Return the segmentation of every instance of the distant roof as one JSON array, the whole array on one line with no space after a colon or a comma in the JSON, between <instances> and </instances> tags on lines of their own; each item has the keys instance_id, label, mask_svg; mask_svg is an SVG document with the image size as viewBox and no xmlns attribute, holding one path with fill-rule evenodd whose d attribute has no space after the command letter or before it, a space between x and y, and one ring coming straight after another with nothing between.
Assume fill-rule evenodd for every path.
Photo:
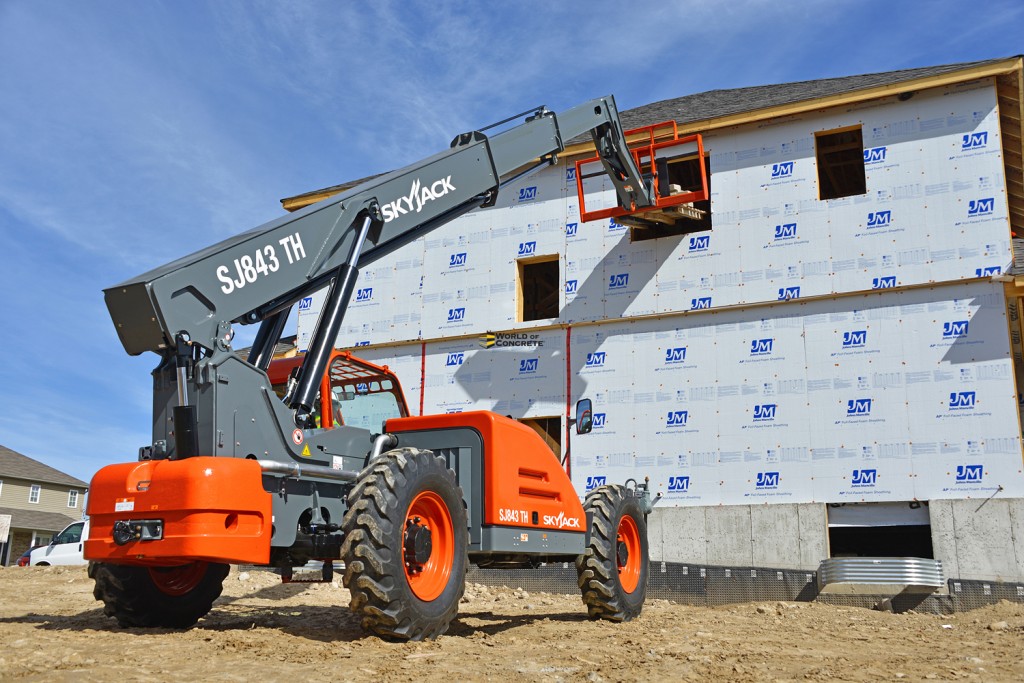
<instances>
[{"instance_id":1,"label":"distant roof","mask_svg":"<svg viewBox=\"0 0 1024 683\"><path fill-rule=\"evenodd\" d=\"M34 482L66 485L79 488L89 488L87 483L22 454L0 445L0 478L7 477L27 480Z\"/></svg>"},{"instance_id":2,"label":"distant roof","mask_svg":"<svg viewBox=\"0 0 1024 683\"><path fill-rule=\"evenodd\" d=\"M901 93L904 85L910 90L918 86L927 87L946 76L954 76L963 71L962 80L979 77L987 67L1019 68L1019 56L868 74L778 84L714 90L660 101L620 112L620 118L626 130L671 120L698 132L705 129L700 123L728 125L736 122L729 117L768 118L785 114L771 110L798 104L829 106L832 98L846 98L860 92L864 98ZM287 210L295 210L373 179L375 175L283 199L281 203ZM566 148L592 144L589 135L581 135L567 141ZM765 112L759 117L755 112ZM572 153L583 151L575 148Z\"/></svg>"},{"instance_id":3,"label":"distant roof","mask_svg":"<svg viewBox=\"0 0 1024 683\"><path fill-rule=\"evenodd\" d=\"M1006 58L996 59L815 80L727 89L720 89L664 100L620 112L624 128L629 129L671 120L681 124L688 124L790 104L914 81L1005 62ZM581 136L573 139L570 143L587 140L590 136Z\"/></svg>"},{"instance_id":4,"label":"distant roof","mask_svg":"<svg viewBox=\"0 0 1024 683\"><path fill-rule=\"evenodd\" d=\"M81 520L61 513L0 507L0 515L11 515L11 528L25 529L37 531L60 531L73 522Z\"/></svg>"}]
</instances>

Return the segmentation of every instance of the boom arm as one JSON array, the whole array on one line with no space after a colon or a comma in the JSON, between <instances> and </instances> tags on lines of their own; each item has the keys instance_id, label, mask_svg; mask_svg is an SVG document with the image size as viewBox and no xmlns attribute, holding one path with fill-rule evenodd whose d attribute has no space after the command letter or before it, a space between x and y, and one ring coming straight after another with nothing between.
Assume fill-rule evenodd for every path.
<instances>
[{"instance_id":1,"label":"boom arm","mask_svg":"<svg viewBox=\"0 0 1024 683\"><path fill-rule=\"evenodd\" d=\"M366 265L473 208L494 204L500 186L521 176L508 177L516 171L553 163L567 140L590 131L603 164L616 189L619 206L628 211L652 205L652 192L642 179L624 139L614 99L610 96L588 102L557 115L542 107L531 111L524 122L489 137L482 130L456 136L450 149L370 181L293 214L282 217L105 290L106 303L127 353L158 352L184 374L191 348L225 351L230 350L231 323L263 323L248 362L265 369L291 306L301 298L330 284L331 289L299 378L298 387L287 399L290 406L297 409L297 423L302 427L315 397L316 385L341 326L358 273L357 267ZM188 405L188 397L179 394L179 405Z\"/></svg>"},{"instance_id":2,"label":"boom arm","mask_svg":"<svg viewBox=\"0 0 1024 683\"><path fill-rule=\"evenodd\" d=\"M538 159L548 160L563 149L563 141L590 130L616 187L620 205L628 209L651 204L650 193L644 186L623 137L614 100L611 96L583 104L558 115L541 108L532 113L526 122L489 138L480 131L459 135L448 150L368 182L298 212L277 219L105 290L106 302L122 343L130 355L174 348L178 333L211 350L219 336L218 329L225 322L255 323L286 308L305 295L326 285L349 255L358 236L361 215L372 218L365 249L358 259L363 266L460 214L494 201L503 178Z\"/></svg>"}]
</instances>

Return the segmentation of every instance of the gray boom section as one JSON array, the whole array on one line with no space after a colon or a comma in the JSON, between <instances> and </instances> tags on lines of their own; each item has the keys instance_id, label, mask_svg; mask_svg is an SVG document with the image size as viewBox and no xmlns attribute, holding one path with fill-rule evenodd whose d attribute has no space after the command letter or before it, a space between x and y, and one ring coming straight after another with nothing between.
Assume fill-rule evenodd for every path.
<instances>
[{"instance_id":1,"label":"gray boom section","mask_svg":"<svg viewBox=\"0 0 1024 683\"><path fill-rule=\"evenodd\" d=\"M512 173L539 160L555 161L552 157L564 149L563 141L590 131L617 193L619 204L628 210L653 203L627 148L613 96L588 101L558 115L540 108L522 123L489 137L477 131L457 137L451 148L294 213L283 216L105 290L105 300L123 347L133 356L150 350L159 353L174 348L176 335L183 333L193 342L213 350L230 322L255 323L329 283L352 249L358 215L369 213L383 219L369 235L358 265L365 266L469 209L494 202L500 183Z\"/></svg>"}]
</instances>

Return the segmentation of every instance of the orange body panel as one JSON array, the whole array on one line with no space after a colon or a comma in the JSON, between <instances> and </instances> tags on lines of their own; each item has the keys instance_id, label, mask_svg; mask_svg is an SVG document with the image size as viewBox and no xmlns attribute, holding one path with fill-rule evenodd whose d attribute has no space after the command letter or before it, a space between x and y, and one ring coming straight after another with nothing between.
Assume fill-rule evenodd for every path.
<instances>
[{"instance_id":1,"label":"orange body panel","mask_svg":"<svg viewBox=\"0 0 1024 683\"><path fill-rule=\"evenodd\" d=\"M263 490L260 466L255 461L220 457L195 457L180 461L160 460L110 465L97 472L90 485L87 513L91 520L91 531L84 548L85 559L118 563L159 566L201 560L235 563L265 564L269 562L271 527L271 495ZM114 523L120 520L158 520L163 520L163 539L150 541L132 541L121 547L114 543L112 533Z\"/></svg>"},{"instance_id":2,"label":"orange body panel","mask_svg":"<svg viewBox=\"0 0 1024 683\"><path fill-rule=\"evenodd\" d=\"M387 421L386 430L398 434L409 431L471 428L480 433L483 443L484 524L584 532L586 527L585 514L571 481L550 449L532 429L512 419L487 411L392 419Z\"/></svg>"}]
</instances>

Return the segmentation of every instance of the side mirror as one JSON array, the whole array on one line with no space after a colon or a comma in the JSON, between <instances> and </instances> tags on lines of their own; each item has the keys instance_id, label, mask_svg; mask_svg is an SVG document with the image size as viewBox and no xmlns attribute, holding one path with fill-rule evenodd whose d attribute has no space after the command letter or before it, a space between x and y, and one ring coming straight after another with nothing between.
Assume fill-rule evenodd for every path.
<instances>
[{"instance_id":1,"label":"side mirror","mask_svg":"<svg viewBox=\"0 0 1024 683\"><path fill-rule=\"evenodd\" d=\"M575 421L576 429L576 433L580 435L590 433L593 427L593 422L592 401L589 399L580 399L576 405L576 416Z\"/></svg>"}]
</instances>

